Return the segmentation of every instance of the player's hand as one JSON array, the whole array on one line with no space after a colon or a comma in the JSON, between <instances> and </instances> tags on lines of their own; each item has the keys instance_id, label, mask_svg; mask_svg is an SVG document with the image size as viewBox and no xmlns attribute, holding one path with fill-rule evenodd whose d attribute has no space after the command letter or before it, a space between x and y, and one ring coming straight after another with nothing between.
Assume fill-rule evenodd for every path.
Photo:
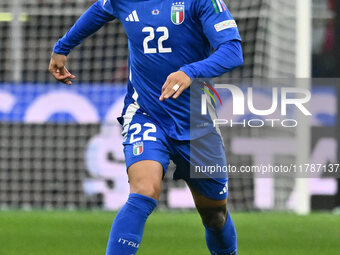
<instances>
[{"instance_id":1,"label":"player's hand","mask_svg":"<svg viewBox=\"0 0 340 255\"><path fill-rule=\"evenodd\" d=\"M189 76L188 76L182 71L176 71L178 72L171 73L167 78L167 79L162 88L162 93L160 97L159 98L160 101L164 101L172 96L173 99L175 99L186 89L190 86L192 82Z\"/></svg>"},{"instance_id":2,"label":"player's hand","mask_svg":"<svg viewBox=\"0 0 340 255\"><path fill-rule=\"evenodd\" d=\"M68 85L71 85L72 83L71 79L73 79L76 77L70 73L65 66L67 61L67 56L62 55L54 53L52 53L51 60L50 59L49 69L50 73L54 76L55 79Z\"/></svg>"}]
</instances>

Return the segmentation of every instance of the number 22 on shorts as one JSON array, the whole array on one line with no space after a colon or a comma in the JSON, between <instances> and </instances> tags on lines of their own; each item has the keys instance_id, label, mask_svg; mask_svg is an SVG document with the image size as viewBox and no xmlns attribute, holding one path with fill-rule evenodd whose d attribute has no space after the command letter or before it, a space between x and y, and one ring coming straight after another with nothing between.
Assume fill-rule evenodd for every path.
<instances>
[{"instance_id":1,"label":"number 22 on shorts","mask_svg":"<svg viewBox=\"0 0 340 255\"><path fill-rule=\"evenodd\" d=\"M144 122L143 127L148 128L144 131L143 136L143 141L156 141L157 139L157 138L149 134L154 133L156 133L156 127L154 124L150 123L145 123ZM141 132L142 128L142 125L138 123L134 123L136 124L131 125L129 129L130 130L131 130L135 129L131 135L130 138L130 144L140 141L141 141L141 137L134 137L137 135Z\"/></svg>"}]
</instances>

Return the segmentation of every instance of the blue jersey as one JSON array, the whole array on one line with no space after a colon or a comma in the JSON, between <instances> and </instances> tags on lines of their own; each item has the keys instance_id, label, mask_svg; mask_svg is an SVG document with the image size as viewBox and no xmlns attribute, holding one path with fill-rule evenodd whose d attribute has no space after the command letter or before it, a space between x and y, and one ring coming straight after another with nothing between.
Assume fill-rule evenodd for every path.
<instances>
[{"instance_id":1,"label":"blue jersey","mask_svg":"<svg viewBox=\"0 0 340 255\"><path fill-rule=\"evenodd\" d=\"M174 179L184 179L189 185L208 198L219 200L225 199L228 193L227 182L227 176L225 172L218 176L209 174L191 176L191 169L196 170L196 166L226 166L226 161L223 142L222 138L212 124L212 119L215 111L207 101L209 115L200 115L202 86L199 79L215 77L243 64L243 60L240 39L236 24L222 0L189 0L178 2L171 0L98 0L80 17L76 23L56 44L54 48L54 53L66 55L85 38L99 29L106 23L116 18L122 22L129 40L129 73L128 90L125 100L125 104L120 121L123 125L124 147L127 169L134 163L145 160L151 160L159 162L163 167L164 174L171 158L176 165ZM161 89L169 74L179 70L185 72L193 81L190 87L184 91L177 99L170 98L164 101L159 101ZM201 118L193 118L195 110Z\"/></svg>"},{"instance_id":2,"label":"blue jersey","mask_svg":"<svg viewBox=\"0 0 340 255\"><path fill-rule=\"evenodd\" d=\"M210 115L204 116L195 124L190 123L190 110L200 110L200 97L202 93L200 80L195 78L210 76L209 70L219 69L221 61L215 59L214 65L196 66L192 64L208 58L211 54L213 49L218 50L225 43L230 41L241 40L236 24L223 1L219 0L188 0L177 2L173 0L98 0L95 12L101 11L100 16L107 16L98 21L92 16L84 17L56 45L55 52L67 55L70 49L78 44L84 36L100 28L102 22L106 22L115 18L121 21L128 37L129 45L129 70L128 91L125 101L125 105L120 121L126 128L135 113L141 112L150 116L163 128L170 137L177 140L189 140L197 138L206 134L213 129ZM158 98L161 94L161 89L169 74L182 69L194 81L189 89L185 90L176 100L171 98L161 102ZM229 56L219 56L220 59L233 58L233 53ZM208 69L201 71L201 75L192 75L199 69ZM190 95L198 98L193 104L190 99ZM222 73L215 72L215 76Z\"/></svg>"},{"instance_id":3,"label":"blue jersey","mask_svg":"<svg viewBox=\"0 0 340 255\"><path fill-rule=\"evenodd\" d=\"M199 88L195 81L188 90L184 91L178 99L169 99L162 102L158 99L161 93L161 89L169 74L178 70L185 65L205 59L211 54L212 48L217 49L221 44L231 40L241 40L236 24L223 1L217 0L189 0L178 2L171 0L150 0L146 1L134 0L128 1L116 0L103 1L103 9L122 22L129 40L129 73L128 92L123 113L128 121L136 111L142 111L154 118L170 137L179 140L189 140L203 135L212 127L207 127L205 131L201 126L196 134L190 134L190 90ZM191 127L191 132L195 132L195 127ZM132 109L128 109L132 103Z\"/></svg>"}]
</instances>

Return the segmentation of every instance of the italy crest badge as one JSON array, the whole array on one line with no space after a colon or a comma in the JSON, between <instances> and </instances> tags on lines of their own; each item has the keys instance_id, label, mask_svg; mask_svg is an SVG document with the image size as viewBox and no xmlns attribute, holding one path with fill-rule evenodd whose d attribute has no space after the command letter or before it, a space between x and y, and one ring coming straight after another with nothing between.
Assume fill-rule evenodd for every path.
<instances>
[{"instance_id":1,"label":"italy crest badge","mask_svg":"<svg viewBox=\"0 0 340 255\"><path fill-rule=\"evenodd\" d=\"M143 142L135 142L137 143L133 144L133 155L136 156L137 156L143 153Z\"/></svg>"},{"instance_id":2,"label":"italy crest badge","mask_svg":"<svg viewBox=\"0 0 340 255\"><path fill-rule=\"evenodd\" d=\"M184 2L176 2L172 4L171 11L171 19L173 23L173 24L178 25L182 24L185 18L185 13Z\"/></svg>"}]
</instances>

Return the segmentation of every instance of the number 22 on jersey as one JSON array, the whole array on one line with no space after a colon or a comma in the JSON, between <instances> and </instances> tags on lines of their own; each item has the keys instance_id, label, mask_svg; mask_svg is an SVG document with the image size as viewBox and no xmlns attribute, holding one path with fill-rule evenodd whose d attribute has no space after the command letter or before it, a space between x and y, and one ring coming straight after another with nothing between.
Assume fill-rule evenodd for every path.
<instances>
[{"instance_id":1,"label":"number 22 on jersey","mask_svg":"<svg viewBox=\"0 0 340 255\"><path fill-rule=\"evenodd\" d=\"M147 33L149 34L144 38L143 43L144 52L145 54L156 53L170 53L173 51L172 50L169 46L168 48L164 47L163 46L163 42L169 39L169 35L168 28L163 26L159 27L156 30L157 33L162 33L158 40L158 49L156 48L150 48L148 44L150 41L154 40L155 36L155 31L153 27L144 27L142 30L142 32Z\"/></svg>"}]
</instances>

